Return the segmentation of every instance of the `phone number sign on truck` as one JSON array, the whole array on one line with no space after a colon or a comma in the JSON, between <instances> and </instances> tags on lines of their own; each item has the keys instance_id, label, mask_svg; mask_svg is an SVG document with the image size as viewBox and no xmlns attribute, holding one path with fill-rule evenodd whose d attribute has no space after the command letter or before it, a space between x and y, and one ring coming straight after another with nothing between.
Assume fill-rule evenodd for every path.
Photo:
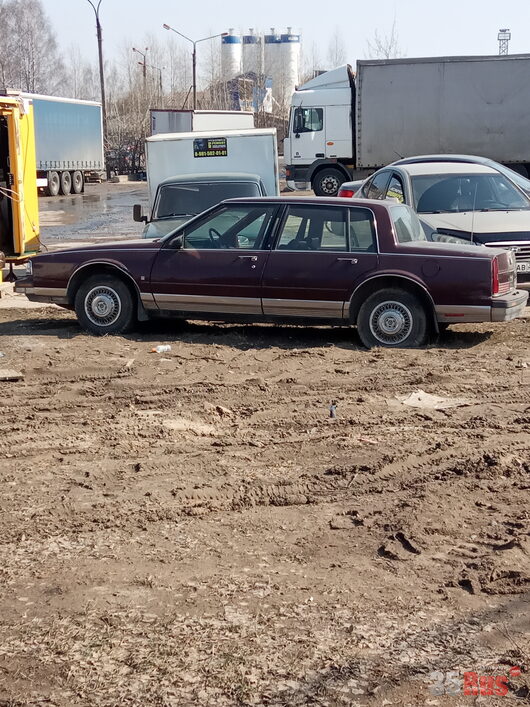
<instances>
[{"instance_id":1,"label":"phone number sign on truck","mask_svg":"<svg viewBox=\"0 0 530 707\"><path fill-rule=\"evenodd\" d=\"M198 138L193 141L194 156L195 158L208 157L224 157L228 156L227 143L227 138Z\"/></svg>"}]
</instances>

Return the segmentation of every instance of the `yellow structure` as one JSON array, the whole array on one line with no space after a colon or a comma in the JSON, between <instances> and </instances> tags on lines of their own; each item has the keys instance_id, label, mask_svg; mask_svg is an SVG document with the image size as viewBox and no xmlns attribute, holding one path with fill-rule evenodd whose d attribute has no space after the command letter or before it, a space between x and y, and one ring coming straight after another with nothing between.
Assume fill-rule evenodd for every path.
<instances>
[{"instance_id":1,"label":"yellow structure","mask_svg":"<svg viewBox=\"0 0 530 707\"><path fill-rule=\"evenodd\" d=\"M36 180L36 160L33 109L31 102L17 97L0 96L0 250L4 252L7 263L20 262L37 253L40 249L38 203Z\"/></svg>"}]
</instances>

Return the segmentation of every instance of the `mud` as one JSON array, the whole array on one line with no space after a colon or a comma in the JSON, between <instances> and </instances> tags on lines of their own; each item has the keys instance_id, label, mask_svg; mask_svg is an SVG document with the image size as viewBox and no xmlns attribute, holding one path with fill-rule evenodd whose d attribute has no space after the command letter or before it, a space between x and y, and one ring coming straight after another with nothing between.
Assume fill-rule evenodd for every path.
<instances>
[{"instance_id":1,"label":"mud","mask_svg":"<svg viewBox=\"0 0 530 707\"><path fill-rule=\"evenodd\" d=\"M22 371L24 380L3 383L0 399L0 705L164 705L460 705L477 703L474 697L437 693L436 671L468 671L499 675L518 665L523 674L510 678L508 695L480 697L486 705L529 703L530 513L530 335L527 322L453 327L437 344L421 351L362 350L354 333L344 329L163 323L144 325L134 336L93 338L81 333L71 313L50 309L0 311L1 366ZM438 409L413 408L402 401L417 391L466 404ZM149 352L157 343L169 343L172 351L160 355ZM329 418L331 400L337 401L337 419Z\"/></svg>"}]
</instances>

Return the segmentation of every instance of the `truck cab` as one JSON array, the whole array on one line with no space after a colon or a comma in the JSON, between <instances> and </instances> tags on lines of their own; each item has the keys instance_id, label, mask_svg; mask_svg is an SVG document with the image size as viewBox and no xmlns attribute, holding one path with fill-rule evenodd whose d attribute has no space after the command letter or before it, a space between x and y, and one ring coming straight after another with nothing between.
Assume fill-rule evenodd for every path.
<instances>
[{"instance_id":1,"label":"truck cab","mask_svg":"<svg viewBox=\"0 0 530 707\"><path fill-rule=\"evenodd\" d=\"M353 72L348 64L316 77L300 87L292 96L288 135L284 142L287 183L292 189L313 189L317 196L331 196L336 195L341 184L350 179L354 164L354 129L352 119L355 107L355 85Z\"/></svg>"}]
</instances>

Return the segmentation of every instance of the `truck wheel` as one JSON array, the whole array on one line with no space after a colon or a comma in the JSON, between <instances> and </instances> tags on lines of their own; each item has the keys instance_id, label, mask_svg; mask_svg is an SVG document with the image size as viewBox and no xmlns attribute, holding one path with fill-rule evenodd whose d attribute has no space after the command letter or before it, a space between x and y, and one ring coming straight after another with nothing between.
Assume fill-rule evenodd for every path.
<instances>
[{"instance_id":1,"label":"truck wheel","mask_svg":"<svg viewBox=\"0 0 530 707\"><path fill-rule=\"evenodd\" d=\"M79 194L83 192L84 188L84 180L82 172L77 170L71 174L72 180L72 192L75 194Z\"/></svg>"},{"instance_id":2,"label":"truck wheel","mask_svg":"<svg viewBox=\"0 0 530 707\"><path fill-rule=\"evenodd\" d=\"M72 188L72 178L70 172L66 171L62 171L60 175L61 194L66 195L70 195Z\"/></svg>"},{"instance_id":3,"label":"truck wheel","mask_svg":"<svg viewBox=\"0 0 530 707\"><path fill-rule=\"evenodd\" d=\"M346 182L344 175L338 169L330 168L318 172L312 183L312 187L315 195L332 197L337 195L340 187L345 180Z\"/></svg>"},{"instance_id":4,"label":"truck wheel","mask_svg":"<svg viewBox=\"0 0 530 707\"><path fill-rule=\"evenodd\" d=\"M47 175L47 186L45 190L47 195L52 196L57 196L59 192L60 188L60 180L58 172L54 171L50 171Z\"/></svg>"},{"instance_id":5,"label":"truck wheel","mask_svg":"<svg viewBox=\"0 0 530 707\"><path fill-rule=\"evenodd\" d=\"M397 288L381 289L369 296L360 308L357 320L357 329L362 342L367 347L410 348L422 346L426 342L428 330L427 314L422 304L415 296L404 290Z\"/></svg>"},{"instance_id":6,"label":"truck wheel","mask_svg":"<svg viewBox=\"0 0 530 707\"><path fill-rule=\"evenodd\" d=\"M135 304L133 296L130 290L124 282L118 278L105 273L91 275L82 283L76 293L74 303L76 315L82 328L91 333L99 336L107 334L119 334L124 333L131 329L135 320Z\"/></svg>"}]
</instances>

